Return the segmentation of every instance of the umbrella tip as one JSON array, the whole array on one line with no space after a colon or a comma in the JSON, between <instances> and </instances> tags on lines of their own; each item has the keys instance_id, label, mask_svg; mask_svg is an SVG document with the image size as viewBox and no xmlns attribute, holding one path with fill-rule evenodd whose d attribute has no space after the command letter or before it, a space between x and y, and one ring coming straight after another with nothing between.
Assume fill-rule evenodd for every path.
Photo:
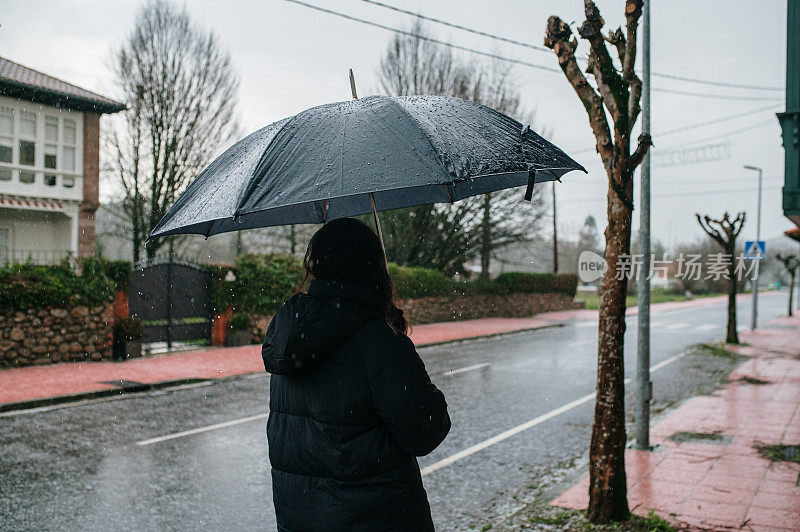
<instances>
[{"instance_id":1,"label":"umbrella tip","mask_svg":"<svg viewBox=\"0 0 800 532\"><path fill-rule=\"evenodd\" d=\"M351 90L352 98L357 100L358 99L355 82L353 70L351 67L349 70L349 78Z\"/></svg>"}]
</instances>

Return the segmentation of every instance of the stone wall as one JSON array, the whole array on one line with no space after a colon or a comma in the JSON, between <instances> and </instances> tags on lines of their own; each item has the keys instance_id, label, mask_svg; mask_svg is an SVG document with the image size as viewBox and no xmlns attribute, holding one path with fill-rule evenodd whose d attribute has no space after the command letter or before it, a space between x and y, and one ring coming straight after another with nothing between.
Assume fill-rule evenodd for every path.
<instances>
[{"instance_id":1,"label":"stone wall","mask_svg":"<svg viewBox=\"0 0 800 532\"><path fill-rule=\"evenodd\" d=\"M546 312L584 308L584 302L576 303L571 296L556 293L536 294L518 293L507 295L481 295L434 297L400 300L399 305L412 325L436 322L442 322L493 317L522 318ZM251 342L262 343L272 315L251 315ZM224 336L213 345L224 345L225 340ZM221 330L226 332L227 320Z\"/></svg>"},{"instance_id":2,"label":"stone wall","mask_svg":"<svg viewBox=\"0 0 800 532\"><path fill-rule=\"evenodd\" d=\"M525 293L515 293L506 295L480 295L433 297L403 300L399 302L399 307L402 308L407 319L413 325L418 324L496 317L517 318L526 317L545 312L584 308L584 302L577 303L568 295L556 293L533 294Z\"/></svg>"},{"instance_id":3,"label":"stone wall","mask_svg":"<svg viewBox=\"0 0 800 532\"><path fill-rule=\"evenodd\" d=\"M31 309L25 312L19 311L0 311L0 366L24 366L77 361L103 361L112 359L112 304L94 307L78 306L66 308Z\"/></svg>"}]
</instances>

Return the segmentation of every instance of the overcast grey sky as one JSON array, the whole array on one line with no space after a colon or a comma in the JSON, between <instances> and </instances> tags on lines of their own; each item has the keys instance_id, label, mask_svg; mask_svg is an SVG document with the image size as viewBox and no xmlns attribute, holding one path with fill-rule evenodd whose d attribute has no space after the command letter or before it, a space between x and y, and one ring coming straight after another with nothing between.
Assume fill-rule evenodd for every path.
<instances>
[{"instance_id":1,"label":"overcast grey sky","mask_svg":"<svg viewBox=\"0 0 800 532\"><path fill-rule=\"evenodd\" d=\"M702 235L692 215L697 211L717 215L725 211L747 210L749 222L742 236L750 239L755 236L756 174L742 169L744 163L764 167L762 235L774 238L793 225L782 216L780 186L783 182L783 150L775 112L784 110L781 92L722 88L653 77L653 87L718 96L711 98L654 92L652 99L652 129L657 150L685 144L699 145L730 141L730 160L653 169L652 235L666 244L692 240ZM376 68L392 33L279 0L192 0L185 3L197 22L213 28L230 52L241 77L239 110L245 133L311 106L350 98L347 69L354 68L360 95L376 92ZM655 0L652 9L652 71L731 83L783 87L785 83L786 2L782 0ZM120 44L129 30L140 1L101 0L56 1L0 0L0 55L109 96L116 96L108 66L112 48ZM550 127L553 141L589 169L589 175L569 173L558 186L560 226L574 235L587 214L593 214L604 228L606 182L582 106L562 74L517 65L514 70L526 107L536 111L537 128ZM389 4L495 34L540 45L548 15L557 14L567 21L583 21L581 0L410 1L383 0ZM430 23L429 28L442 40L550 67L558 67L553 54L501 43ZM413 18L356 0L307 0L315 4L394 27L408 28ZM624 0L600 0L598 4L610 29L622 24ZM682 132L660 135L660 133L770 106L777 108ZM585 43L579 44L579 55L585 55Z\"/></svg>"}]
</instances>

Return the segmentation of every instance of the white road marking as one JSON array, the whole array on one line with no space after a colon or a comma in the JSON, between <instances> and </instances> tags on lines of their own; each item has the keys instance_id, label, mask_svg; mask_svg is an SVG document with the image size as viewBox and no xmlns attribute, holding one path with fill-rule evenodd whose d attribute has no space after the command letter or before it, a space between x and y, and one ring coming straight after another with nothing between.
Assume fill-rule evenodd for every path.
<instances>
[{"instance_id":1,"label":"white road marking","mask_svg":"<svg viewBox=\"0 0 800 532\"><path fill-rule=\"evenodd\" d=\"M89 399L85 399L57 404L31 408L20 410L13 410L4 412L0 412L0 417L7 417L19 415L39 413L60 409L68 408L112 401L142 397L138 394L122 394L112 396ZM214 384L211 380L201 382L154 389L143 393L168 392L207 386Z\"/></svg>"},{"instance_id":2,"label":"white road marking","mask_svg":"<svg viewBox=\"0 0 800 532\"><path fill-rule=\"evenodd\" d=\"M421 470L422 476L427 475L500 442L542 423L585 403L592 401L595 397L595 393L591 393L522 424L472 446L426 467ZM686 355L686 353L683 353L669 358L651 367L651 372L656 371L678 360ZM627 384L633 381L627 377L624 382Z\"/></svg>"},{"instance_id":3,"label":"white road marking","mask_svg":"<svg viewBox=\"0 0 800 532\"><path fill-rule=\"evenodd\" d=\"M264 413L253 416L238 419L185 431L164 436L149 439L136 442L136 446L144 446L169 440L218 429L233 426L239 424L262 419L268 417L268 413Z\"/></svg>"},{"instance_id":4,"label":"white road marking","mask_svg":"<svg viewBox=\"0 0 800 532\"><path fill-rule=\"evenodd\" d=\"M593 339L590 339L586 340L581 340L570 343L567 347L575 347L583 345L587 345L595 342L597 341Z\"/></svg>"},{"instance_id":5,"label":"white road marking","mask_svg":"<svg viewBox=\"0 0 800 532\"><path fill-rule=\"evenodd\" d=\"M700 331L709 331L717 329L718 327L717 325L709 324L703 324L705 325L700 325L695 327L695 330Z\"/></svg>"},{"instance_id":6,"label":"white road marking","mask_svg":"<svg viewBox=\"0 0 800 532\"><path fill-rule=\"evenodd\" d=\"M445 371L440 375L448 376L486 367L490 365L490 363L481 363L473 365L453 370Z\"/></svg>"},{"instance_id":7,"label":"white road marking","mask_svg":"<svg viewBox=\"0 0 800 532\"><path fill-rule=\"evenodd\" d=\"M681 329L686 327L689 325L685 322L676 322L678 323L673 323L664 327L664 329L670 330Z\"/></svg>"},{"instance_id":8,"label":"white road marking","mask_svg":"<svg viewBox=\"0 0 800 532\"><path fill-rule=\"evenodd\" d=\"M422 470L423 475L428 474L517 434L524 431L580 405L592 400L596 395L592 393L553 410L545 414L486 440L427 467ZM232 426L269 417L267 413L256 415L198 428L136 442L136 446L143 446ZM651 373L683 357L687 353L683 353L665 360L651 367ZM453 371L466 371L490 365L488 363L483 363ZM631 382L630 377L623 381L627 384Z\"/></svg>"}]
</instances>

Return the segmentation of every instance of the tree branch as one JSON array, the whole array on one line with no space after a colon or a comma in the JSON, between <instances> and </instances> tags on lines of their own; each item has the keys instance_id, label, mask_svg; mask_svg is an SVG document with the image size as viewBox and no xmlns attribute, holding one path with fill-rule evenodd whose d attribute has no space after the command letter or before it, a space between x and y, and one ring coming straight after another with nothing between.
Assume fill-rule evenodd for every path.
<instances>
[{"instance_id":1,"label":"tree branch","mask_svg":"<svg viewBox=\"0 0 800 532\"><path fill-rule=\"evenodd\" d=\"M613 159L614 153L610 128L603 107L603 101L600 96L588 82L577 63L575 56L577 41L573 38L571 28L557 16L551 16L548 20L546 28L545 46L554 50L562 70L583 104L588 116L596 141L596 148L604 161Z\"/></svg>"},{"instance_id":2,"label":"tree branch","mask_svg":"<svg viewBox=\"0 0 800 532\"><path fill-rule=\"evenodd\" d=\"M590 49L589 62L587 71L591 72L597 81L598 89L608 110L611 114L616 128L628 128L627 112L628 94L626 83L617 71L606 46L602 31L604 21L598 9L592 0L585 0L585 13L586 19L578 30L579 35L590 43Z\"/></svg>"}]
</instances>

